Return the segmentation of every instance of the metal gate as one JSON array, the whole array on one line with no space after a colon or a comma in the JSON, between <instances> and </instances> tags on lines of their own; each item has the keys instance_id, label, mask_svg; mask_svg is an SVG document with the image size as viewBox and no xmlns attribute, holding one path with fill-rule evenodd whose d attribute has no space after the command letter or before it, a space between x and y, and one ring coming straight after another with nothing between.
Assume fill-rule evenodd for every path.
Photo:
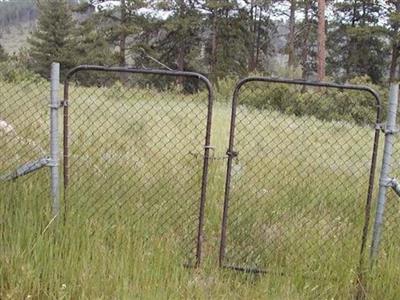
<instances>
[{"instance_id":1,"label":"metal gate","mask_svg":"<svg viewBox=\"0 0 400 300\"><path fill-rule=\"evenodd\" d=\"M64 88L64 152L63 156L64 178L64 200L66 218L72 222L79 222L95 232L128 228L137 238L173 241L175 250L182 250L190 265L200 264L203 233L204 209L206 194L213 98L210 81L201 74L188 72L91 66L78 66L68 73ZM183 89L169 87L178 84ZM205 159L197 160L198 155Z\"/></svg>"},{"instance_id":2,"label":"metal gate","mask_svg":"<svg viewBox=\"0 0 400 300\"><path fill-rule=\"evenodd\" d=\"M378 94L368 87L307 82L294 80L283 80L255 77L244 79L237 84L233 97L232 106L224 205L219 258L220 266L252 272L269 272L277 274L293 273L318 277L338 277L348 286L364 257L371 209L378 144L381 115L381 106Z\"/></svg>"},{"instance_id":3,"label":"metal gate","mask_svg":"<svg viewBox=\"0 0 400 300\"><path fill-rule=\"evenodd\" d=\"M362 265L368 236L381 117L381 105L377 93L366 87L252 77L240 81L235 88L231 111L231 119L219 258L220 266L248 271L281 273L294 272L324 276L330 273L347 274L343 280L352 276L355 269ZM102 228L120 229L129 227L138 237L161 239L165 237L185 253L189 265L200 265L208 169L211 149L210 141L213 99L211 84L205 77L197 73L90 66L79 66L68 73L64 88L64 201L66 216L84 224L95 232ZM182 89L170 88L178 84Z\"/></svg>"}]
</instances>

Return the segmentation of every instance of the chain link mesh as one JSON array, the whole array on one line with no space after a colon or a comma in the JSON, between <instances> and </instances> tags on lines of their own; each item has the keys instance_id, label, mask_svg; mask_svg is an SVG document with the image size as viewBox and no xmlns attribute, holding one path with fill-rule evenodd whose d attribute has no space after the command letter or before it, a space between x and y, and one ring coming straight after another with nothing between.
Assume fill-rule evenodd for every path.
<instances>
[{"instance_id":1,"label":"chain link mesh","mask_svg":"<svg viewBox=\"0 0 400 300\"><path fill-rule=\"evenodd\" d=\"M0 154L0 177L6 177L11 173L15 172L17 168L25 164L48 155L49 139L49 113L48 109L49 97L49 82L42 80L35 81L13 82L0 81Z\"/></svg>"},{"instance_id":2,"label":"chain link mesh","mask_svg":"<svg viewBox=\"0 0 400 300\"><path fill-rule=\"evenodd\" d=\"M43 168L26 176L13 180L27 170L26 166L49 155L49 98L50 83L45 80L5 81L0 80L0 217L0 226L1 252L13 251L16 242L20 237L16 237L10 233L23 225L29 226L36 235L47 225L50 213L50 185L49 172L47 168ZM20 224L23 219L25 224Z\"/></svg>"},{"instance_id":3,"label":"chain link mesh","mask_svg":"<svg viewBox=\"0 0 400 300\"><path fill-rule=\"evenodd\" d=\"M364 223L376 117L376 98L367 91L309 86L297 83L248 82L240 88L237 107L232 158L229 210L226 227L226 246L223 252L223 266L280 273L297 272L307 276L338 277L347 286L356 272ZM196 248L198 244L199 210L204 174L205 137L209 129L210 97L205 82L199 78L186 79L147 74L124 74L87 71L75 74L69 85L69 162L67 170L70 178L65 194L66 220L83 224L96 233L111 232L125 228L135 233L138 238L173 241L177 251L181 251L191 265L196 264ZM41 79L15 83L0 80L0 177L12 175L18 167L47 156L49 145L49 82ZM379 264L385 266L398 260L400 210L398 196L389 190ZM5 208L10 211L13 198L22 191L30 191L38 203L34 208L48 211L49 178L47 169L16 181L27 188L20 190L11 184L1 182L0 190ZM228 118L228 108L221 103L214 132L222 141L215 141L216 145L225 144L225 124ZM392 176L399 179L400 150L395 143ZM209 159L219 167L228 156L211 150ZM381 162L382 146L377 161Z\"/></svg>"},{"instance_id":4,"label":"chain link mesh","mask_svg":"<svg viewBox=\"0 0 400 300\"><path fill-rule=\"evenodd\" d=\"M114 79L122 74L112 73L105 79L104 72L94 71L77 72L71 80L77 79L76 75L102 79L98 86L85 86L76 82L69 87L69 183L66 190L67 220L74 216L92 228L94 232L111 232L122 228L126 228L137 233L138 238L167 239L176 241L177 247L188 259L189 264L196 263L196 246L203 171L203 160L196 159L197 155L203 157L209 109L209 95L204 82L198 78L192 79L199 90L190 92L176 88L158 87L149 84L143 85L143 81L151 77L151 82L165 82L168 78L164 75L124 74L124 85ZM171 81L188 79L183 77L173 77Z\"/></svg>"},{"instance_id":5,"label":"chain link mesh","mask_svg":"<svg viewBox=\"0 0 400 300\"><path fill-rule=\"evenodd\" d=\"M222 241L221 257L223 266L258 271L264 271L279 274L293 273L316 277L336 277L347 287L354 277L360 257L360 247L365 218L365 214L377 113L375 96L367 91L308 86L304 84L260 82L246 82L239 90L233 144L234 156L231 167L229 193L226 204L229 208L226 224L226 241Z\"/></svg>"}]
</instances>

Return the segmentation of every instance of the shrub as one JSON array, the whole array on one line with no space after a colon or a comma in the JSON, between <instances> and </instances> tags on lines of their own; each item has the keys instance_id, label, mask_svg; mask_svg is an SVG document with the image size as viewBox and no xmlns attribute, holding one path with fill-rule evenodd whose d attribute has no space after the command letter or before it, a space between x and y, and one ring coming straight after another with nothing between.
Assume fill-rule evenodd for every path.
<instances>
[{"instance_id":1,"label":"shrub","mask_svg":"<svg viewBox=\"0 0 400 300\"><path fill-rule=\"evenodd\" d=\"M360 125L370 125L375 122L376 114L376 105L374 97L369 92L353 90L316 87L305 87L298 85L281 84L260 82L251 82L242 87L238 103L259 109L267 109L298 116L313 116L321 120L354 122ZM387 96L382 87L371 84L369 77L363 77L357 77L350 81L351 84L370 86L378 92L381 96L382 102Z\"/></svg>"}]
</instances>

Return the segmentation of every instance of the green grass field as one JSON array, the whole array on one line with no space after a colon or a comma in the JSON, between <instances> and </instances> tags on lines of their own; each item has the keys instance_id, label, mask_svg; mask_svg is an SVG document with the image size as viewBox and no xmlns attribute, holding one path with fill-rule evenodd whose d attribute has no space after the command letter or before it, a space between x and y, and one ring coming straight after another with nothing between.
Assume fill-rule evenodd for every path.
<instances>
[{"instance_id":1,"label":"green grass field","mask_svg":"<svg viewBox=\"0 0 400 300\"><path fill-rule=\"evenodd\" d=\"M352 299L356 292L356 278L372 147L373 129L344 122L325 122L309 116L295 117L268 110L258 110L240 105L238 112L236 149L240 154L233 164L231 196L225 264L267 269L271 272L260 276L217 268L226 165L225 153L227 149L230 117L230 103L216 101L213 112L212 144L215 148L210 161L202 266L197 269L184 267L185 263L193 263L200 191L206 112L206 94L184 95L177 91L160 92L149 89L126 89L117 85L110 88L70 87L70 181L63 213L57 221L51 221L48 170L44 169L15 181L0 184L0 299L278 299ZM48 146L47 105L48 83L23 83L19 84L0 83L0 117L13 126L14 132L0 132L0 174L25 161L39 157ZM366 275L364 289L368 299L397 299L400 295L400 289L396 284L400 274L398 243L400 210L394 197L389 199L387 229L378 266Z\"/></svg>"}]
</instances>

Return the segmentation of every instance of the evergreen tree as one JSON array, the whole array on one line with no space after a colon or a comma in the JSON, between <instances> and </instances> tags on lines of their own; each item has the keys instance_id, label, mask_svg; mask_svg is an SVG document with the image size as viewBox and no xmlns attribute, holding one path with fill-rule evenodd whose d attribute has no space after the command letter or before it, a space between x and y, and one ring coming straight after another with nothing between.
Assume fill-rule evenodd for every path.
<instances>
[{"instance_id":1,"label":"evergreen tree","mask_svg":"<svg viewBox=\"0 0 400 300\"><path fill-rule=\"evenodd\" d=\"M384 31L380 23L384 11L377 1L337 1L335 4L335 14L336 18L335 23L329 34L328 40L330 52L328 60L330 70L335 76L342 80L346 80L355 76L363 75L367 75L376 83L383 81L385 72L387 68L388 48L384 38Z\"/></svg>"},{"instance_id":2,"label":"evergreen tree","mask_svg":"<svg viewBox=\"0 0 400 300\"><path fill-rule=\"evenodd\" d=\"M288 23L289 31L287 38L287 43L288 65L288 69L290 73L294 69L295 63L295 30L296 20L295 16L297 5L297 1L295 0L290 0L290 12L289 19Z\"/></svg>"},{"instance_id":3,"label":"evergreen tree","mask_svg":"<svg viewBox=\"0 0 400 300\"><path fill-rule=\"evenodd\" d=\"M249 51L251 51L250 42L253 36L249 31L249 16L248 12L245 8L241 8L236 0L210 0L205 2L203 9L207 11L206 26L209 30L210 34L206 35L206 52L209 68L210 75L212 79L220 78L231 75L246 75L249 68Z\"/></svg>"},{"instance_id":4,"label":"evergreen tree","mask_svg":"<svg viewBox=\"0 0 400 300\"><path fill-rule=\"evenodd\" d=\"M386 26L387 30L387 35L390 41L391 46L392 50L391 57L391 61L389 75L389 81L392 82L399 78L396 73L396 71L398 66L398 62L400 54L400 2L396 0L397 1L387 1L388 8L386 12L387 18L387 22Z\"/></svg>"},{"instance_id":5,"label":"evergreen tree","mask_svg":"<svg viewBox=\"0 0 400 300\"><path fill-rule=\"evenodd\" d=\"M160 32L162 36L153 47L159 54L160 61L164 62L175 69L182 71L195 68L190 64L189 60L195 57L192 54L198 50L201 43L202 23L200 14L194 1L178 0L160 1L157 3L158 9L171 14L160 26ZM183 78L179 78L178 81L182 79Z\"/></svg>"},{"instance_id":6,"label":"evergreen tree","mask_svg":"<svg viewBox=\"0 0 400 300\"><path fill-rule=\"evenodd\" d=\"M37 29L28 40L31 46L30 51L32 62L31 66L33 70L45 77L49 76L50 66L52 62L59 62L61 66L61 73L63 74L75 65L74 61L76 54L72 37L74 27L74 23L71 10L66 0L39 0L37 2L39 13L38 25Z\"/></svg>"},{"instance_id":7,"label":"evergreen tree","mask_svg":"<svg viewBox=\"0 0 400 300\"><path fill-rule=\"evenodd\" d=\"M248 26L246 36L246 50L248 58L248 72L261 71L265 71L265 64L267 57L273 54L274 47L271 42L272 37L275 32L275 25L271 19L272 9L272 1L268 0L252 0L247 2L247 4L244 9L244 10L247 15L242 15L245 22L247 20Z\"/></svg>"},{"instance_id":8,"label":"evergreen tree","mask_svg":"<svg viewBox=\"0 0 400 300\"><path fill-rule=\"evenodd\" d=\"M87 64L108 66L117 64L117 56L113 52L110 44L106 39L103 28L99 24L98 15L95 13L88 16L77 25L74 31L74 38L76 57L74 61L75 65ZM89 74L78 74L76 75L80 83L88 85L96 84L101 85L107 82L112 76L101 72L95 73L91 73ZM82 10L80 14L84 15L88 12Z\"/></svg>"},{"instance_id":9,"label":"evergreen tree","mask_svg":"<svg viewBox=\"0 0 400 300\"><path fill-rule=\"evenodd\" d=\"M315 50L314 53L310 47L311 43L312 45L311 36L313 25L313 10L312 8L313 0L306 0L302 2L303 8L302 7L304 17L300 25L301 25L300 39L299 48L301 52L300 56L301 58L300 63L302 71L301 77L304 81L308 79L312 69L313 59L313 53L315 57Z\"/></svg>"},{"instance_id":10,"label":"evergreen tree","mask_svg":"<svg viewBox=\"0 0 400 300\"><path fill-rule=\"evenodd\" d=\"M318 0L318 27L317 36L318 44L317 67L317 71L318 79L319 81L323 81L325 79L325 75L326 71L325 72L326 64L326 32L325 28L326 18L325 16L326 4L325 0Z\"/></svg>"}]
</instances>

